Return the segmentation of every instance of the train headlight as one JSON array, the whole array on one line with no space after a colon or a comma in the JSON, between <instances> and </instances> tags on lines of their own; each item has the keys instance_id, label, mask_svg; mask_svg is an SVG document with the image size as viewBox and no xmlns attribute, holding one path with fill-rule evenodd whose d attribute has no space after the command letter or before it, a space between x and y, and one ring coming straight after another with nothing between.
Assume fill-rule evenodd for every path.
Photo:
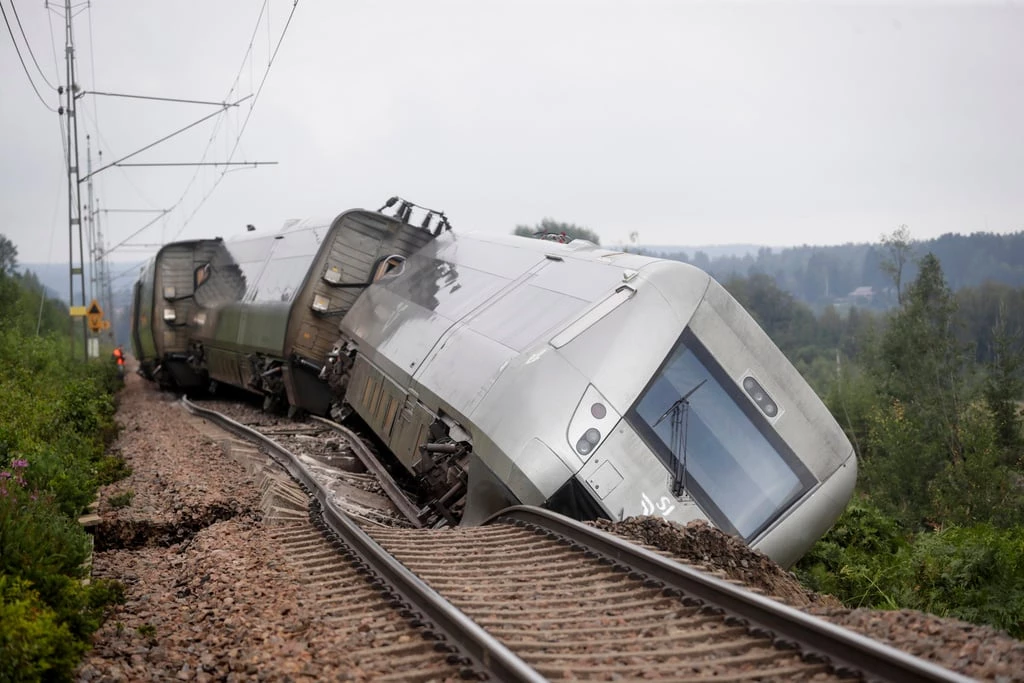
<instances>
[{"instance_id":1,"label":"train headlight","mask_svg":"<svg viewBox=\"0 0 1024 683\"><path fill-rule=\"evenodd\" d=\"M315 295L312 304L312 310L322 313L326 313L329 309L330 301L328 297L321 295Z\"/></svg>"},{"instance_id":2,"label":"train headlight","mask_svg":"<svg viewBox=\"0 0 1024 683\"><path fill-rule=\"evenodd\" d=\"M777 417L780 411L778 405L764 389L756 379L748 375L742 380L742 385L747 394L751 397L760 410L769 418L773 419Z\"/></svg>"},{"instance_id":3,"label":"train headlight","mask_svg":"<svg viewBox=\"0 0 1024 683\"><path fill-rule=\"evenodd\" d=\"M323 279L330 284L339 284L341 281L341 271L339 267L333 265L328 267L323 276Z\"/></svg>"},{"instance_id":4,"label":"train headlight","mask_svg":"<svg viewBox=\"0 0 1024 683\"><path fill-rule=\"evenodd\" d=\"M206 321L206 315L205 311L201 311L196 313L193 319L194 323L198 326L204 325Z\"/></svg>"},{"instance_id":5,"label":"train headlight","mask_svg":"<svg viewBox=\"0 0 1024 683\"><path fill-rule=\"evenodd\" d=\"M165 286L163 289L163 295L165 299L170 300L175 298L176 294L176 288L173 286Z\"/></svg>"},{"instance_id":6,"label":"train headlight","mask_svg":"<svg viewBox=\"0 0 1024 683\"><path fill-rule=\"evenodd\" d=\"M595 428L589 428L578 441L576 445L576 450L582 455L587 455L601 442L601 434L599 430Z\"/></svg>"},{"instance_id":7,"label":"train headlight","mask_svg":"<svg viewBox=\"0 0 1024 683\"><path fill-rule=\"evenodd\" d=\"M176 319L176 312L174 308L164 308L163 311L163 320L166 322L174 322Z\"/></svg>"},{"instance_id":8,"label":"train headlight","mask_svg":"<svg viewBox=\"0 0 1024 683\"><path fill-rule=\"evenodd\" d=\"M566 437L569 444L584 461L600 446L606 434L610 433L621 417L610 407L608 402L593 385L589 385L575 410L568 426Z\"/></svg>"}]
</instances>

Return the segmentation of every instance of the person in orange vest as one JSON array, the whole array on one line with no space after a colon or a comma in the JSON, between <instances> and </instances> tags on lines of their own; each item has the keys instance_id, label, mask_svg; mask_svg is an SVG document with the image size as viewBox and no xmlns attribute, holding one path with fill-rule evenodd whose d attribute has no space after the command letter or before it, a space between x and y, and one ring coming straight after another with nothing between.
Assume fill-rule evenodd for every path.
<instances>
[{"instance_id":1,"label":"person in orange vest","mask_svg":"<svg viewBox=\"0 0 1024 683\"><path fill-rule=\"evenodd\" d=\"M124 377L124 368L125 360L123 350L121 346L118 346L113 350L112 355L118 367L118 375L122 380Z\"/></svg>"}]
</instances>

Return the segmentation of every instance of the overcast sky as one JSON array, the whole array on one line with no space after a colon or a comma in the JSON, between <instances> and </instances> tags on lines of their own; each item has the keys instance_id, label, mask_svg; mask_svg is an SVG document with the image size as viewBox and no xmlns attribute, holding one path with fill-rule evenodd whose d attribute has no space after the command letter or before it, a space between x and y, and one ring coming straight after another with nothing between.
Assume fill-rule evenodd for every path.
<instances>
[{"instance_id":1,"label":"overcast sky","mask_svg":"<svg viewBox=\"0 0 1024 683\"><path fill-rule=\"evenodd\" d=\"M289 218L332 215L353 207L376 208L393 193L448 213L455 229L504 233L547 217L591 227L607 246L625 242L633 230L647 244L828 244L873 240L903 223L920 239L951 232L1024 230L1024 6L1020 3L743 3L559 1L301 0L259 96L130 161L196 162L227 160L248 116L234 161L276 161L279 165L229 171L215 168L110 168L94 178L101 208L172 210L127 245L236 234L248 223L270 230ZM261 0L94 0L74 17L80 87L86 90L219 101L255 94L294 2ZM67 192L58 118L33 93L4 26L0 26L0 231L16 242L21 262L67 261ZM208 106L160 103L87 95L78 102L83 169L86 133L108 163L216 109ZM64 84L63 18L39 0L13 0L34 54L51 84ZM100 213L108 247L121 243L156 214ZM56 108L59 96L43 82L24 45L9 0L1 0L30 71L47 103ZM116 259L138 258L145 247L120 246Z\"/></svg>"}]
</instances>

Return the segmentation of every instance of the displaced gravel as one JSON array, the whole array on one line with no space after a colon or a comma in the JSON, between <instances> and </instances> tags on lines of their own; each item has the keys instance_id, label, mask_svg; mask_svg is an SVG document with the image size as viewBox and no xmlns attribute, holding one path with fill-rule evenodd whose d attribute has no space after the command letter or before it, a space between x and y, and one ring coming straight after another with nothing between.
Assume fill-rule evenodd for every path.
<instances>
[{"instance_id":1,"label":"displaced gravel","mask_svg":"<svg viewBox=\"0 0 1024 683\"><path fill-rule=\"evenodd\" d=\"M129 376L117 416L124 429L114 447L134 470L130 477L101 490L93 574L125 583L126 603L115 608L94 639L94 648L77 671L79 681L218 680L340 680L365 679L351 653L357 648L320 616L312 586L290 567L281 549L271 538L260 510L260 495L244 467L223 456L222 448L196 430L196 419L134 374ZM598 523L602 528L650 546L806 610L976 678L1003 681L1024 681L1024 644L990 629L916 613L842 609L833 598L818 596L801 588L793 576L764 557L705 524L675 525L656 518L637 518L614 524Z\"/></svg>"},{"instance_id":2,"label":"displaced gravel","mask_svg":"<svg viewBox=\"0 0 1024 683\"><path fill-rule=\"evenodd\" d=\"M910 610L890 611L844 608L834 596L817 594L802 587L795 577L764 555L701 521L682 525L655 517L638 517L615 523L602 521L593 523L599 528L661 551L682 561L730 580L739 582L777 600L955 671L981 680L1024 681L1024 643L991 628Z\"/></svg>"},{"instance_id":3,"label":"displaced gravel","mask_svg":"<svg viewBox=\"0 0 1024 683\"><path fill-rule=\"evenodd\" d=\"M344 680L355 664L347 660L345 644L336 642L332 631L312 608L316 597L291 569L267 533L259 511L259 494L241 466L224 457L220 447L201 437L185 411L132 373L121 396L118 418L124 429L114 446L133 469L133 475L101 490L93 575L125 583L126 603L115 608L94 639L94 648L77 671L79 681L216 680ZM116 509L110 501L121 502L131 493L130 504Z\"/></svg>"}]
</instances>

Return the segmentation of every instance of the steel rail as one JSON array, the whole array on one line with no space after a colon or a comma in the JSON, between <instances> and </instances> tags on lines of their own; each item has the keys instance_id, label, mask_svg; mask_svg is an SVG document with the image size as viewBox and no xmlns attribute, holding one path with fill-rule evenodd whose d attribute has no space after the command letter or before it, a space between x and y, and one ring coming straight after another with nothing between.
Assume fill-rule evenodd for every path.
<instances>
[{"instance_id":1,"label":"steel rail","mask_svg":"<svg viewBox=\"0 0 1024 683\"><path fill-rule=\"evenodd\" d=\"M356 434L347 428L333 421L314 415L309 415L311 419L339 432L347 437L351 441L353 451L365 467L375 475L388 497L398 509L417 529L424 526L419 517L419 512L376 457L365 446Z\"/></svg>"},{"instance_id":2,"label":"steel rail","mask_svg":"<svg viewBox=\"0 0 1024 683\"><path fill-rule=\"evenodd\" d=\"M550 511L528 506L515 506L502 511L487 519L484 524L504 523L533 527L561 537L568 543L581 545L631 573L631 577L641 580L651 580L682 593L680 597L694 599L742 620L749 632L773 637L773 642L779 649L800 649L807 659L819 658L827 661L838 675L857 675L870 680L966 683L973 680L864 636L715 578L637 546L610 534Z\"/></svg>"},{"instance_id":3,"label":"steel rail","mask_svg":"<svg viewBox=\"0 0 1024 683\"><path fill-rule=\"evenodd\" d=\"M378 577L391 585L397 595L420 613L407 615L421 623L425 637L436 637L440 634L463 654L471 671L493 680L530 683L540 683L547 680L513 653L504 645L441 596L372 539L335 504L300 460L277 443L256 431L215 411L200 407L183 397L181 401L189 412L209 419L226 430L264 446L272 457L315 498L320 507L323 521L344 545L359 558L354 564L366 563Z\"/></svg>"}]
</instances>

